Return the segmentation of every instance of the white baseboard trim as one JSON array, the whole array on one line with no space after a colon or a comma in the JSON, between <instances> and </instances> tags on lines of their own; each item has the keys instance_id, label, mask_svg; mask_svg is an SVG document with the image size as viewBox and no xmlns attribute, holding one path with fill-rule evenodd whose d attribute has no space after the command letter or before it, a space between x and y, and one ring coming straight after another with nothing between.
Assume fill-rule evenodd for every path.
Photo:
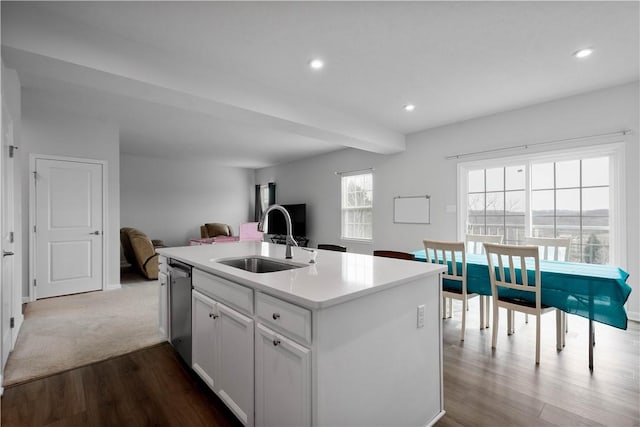
<instances>
[{"instance_id":1,"label":"white baseboard trim","mask_svg":"<svg viewBox=\"0 0 640 427\"><path fill-rule=\"evenodd\" d=\"M22 325L24 321L24 316L21 312L21 314L15 317L14 331L12 333L12 347L11 345L12 351L15 347L15 345Z\"/></svg>"},{"instance_id":2,"label":"white baseboard trim","mask_svg":"<svg viewBox=\"0 0 640 427\"><path fill-rule=\"evenodd\" d=\"M22 304L26 304L27 303L32 302L32 301L31 297L27 296L26 297L22 297Z\"/></svg>"},{"instance_id":3,"label":"white baseboard trim","mask_svg":"<svg viewBox=\"0 0 640 427\"><path fill-rule=\"evenodd\" d=\"M640 312L628 312L627 315L628 319L635 322L640 322Z\"/></svg>"},{"instance_id":4,"label":"white baseboard trim","mask_svg":"<svg viewBox=\"0 0 640 427\"><path fill-rule=\"evenodd\" d=\"M116 283L118 284L110 284L106 285L106 287L102 290L111 290L120 289L122 287L120 283Z\"/></svg>"}]
</instances>

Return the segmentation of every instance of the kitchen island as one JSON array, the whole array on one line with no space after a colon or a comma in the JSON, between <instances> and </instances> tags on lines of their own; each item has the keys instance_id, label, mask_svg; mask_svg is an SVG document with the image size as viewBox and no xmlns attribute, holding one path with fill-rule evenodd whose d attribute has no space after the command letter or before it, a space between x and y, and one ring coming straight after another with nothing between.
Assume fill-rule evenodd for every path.
<instances>
[{"instance_id":1,"label":"kitchen island","mask_svg":"<svg viewBox=\"0 0 640 427\"><path fill-rule=\"evenodd\" d=\"M317 250L316 263L310 264L311 253L301 248L293 248L293 260L284 260L285 246L261 242L237 242L161 249L160 283L171 283L165 268L172 259L192 266L192 367L245 425L352 426L431 425L443 415L440 301L440 275L444 267L422 263L350 253ZM230 259L250 258L289 264L286 270L263 273L256 273L222 263ZM170 286L161 286L160 327L170 337Z\"/></svg>"}]
</instances>

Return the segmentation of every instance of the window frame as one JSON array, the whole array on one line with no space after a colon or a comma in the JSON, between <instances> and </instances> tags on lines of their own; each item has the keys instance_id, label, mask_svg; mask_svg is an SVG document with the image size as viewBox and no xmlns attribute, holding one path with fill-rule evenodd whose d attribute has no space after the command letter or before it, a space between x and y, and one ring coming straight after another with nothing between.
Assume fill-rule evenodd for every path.
<instances>
[{"instance_id":1,"label":"window frame","mask_svg":"<svg viewBox=\"0 0 640 427\"><path fill-rule=\"evenodd\" d=\"M374 192L374 175L373 171L369 171L365 172L361 171L355 171L353 172L345 172L340 174L340 184L339 182L340 189L339 193L340 197L339 201L340 211L340 240L349 242L372 243L373 241L374 229L373 231L374 221L373 217L374 215L374 205L375 201ZM371 238L351 237L345 236L345 230L344 213L345 209L343 205L343 179L356 176L363 176L369 174L371 183L371 205L369 208L371 215Z\"/></svg>"},{"instance_id":2,"label":"window frame","mask_svg":"<svg viewBox=\"0 0 640 427\"><path fill-rule=\"evenodd\" d=\"M554 150L503 157L487 157L476 160L459 162L457 166L458 213L457 218L457 232L458 240L464 240L466 232L466 222L468 190L468 171L476 169L485 169L520 165L524 164L526 169L525 184L525 235L531 235L531 176L530 169L532 163L556 162L594 157L610 156L609 179L609 205L611 210L609 218L610 245L609 264L626 265L626 198L624 158L625 150L624 142L615 142L589 146Z\"/></svg>"}]
</instances>

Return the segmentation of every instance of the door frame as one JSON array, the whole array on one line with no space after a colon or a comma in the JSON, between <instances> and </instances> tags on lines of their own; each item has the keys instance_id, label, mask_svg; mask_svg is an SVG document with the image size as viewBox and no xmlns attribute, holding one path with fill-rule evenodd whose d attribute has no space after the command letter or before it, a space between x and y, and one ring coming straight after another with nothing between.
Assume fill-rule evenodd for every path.
<instances>
[{"instance_id":1,"label":"door frame","mask_svg":"<svg viewBox=\"0 0 640 427\"><path fill-rule=\"evenodd\" d=\"M102 247L102 288L103 292L107 287L107 236L110 236L109 223L107 215L108 209L108 162L104 160L52 155L30 153L29 160L29 265L29 283L28 287L29 291L28 301L32 302L37 300L36 285L34 288L34 282L37 278L36 271L37 264L36 253L36 233L34 233L34 228L36 224L36 191L34 175L37 160L51 160L98 164L102 166L102 216L103 220Z\"/></svg>"}]
</instances>

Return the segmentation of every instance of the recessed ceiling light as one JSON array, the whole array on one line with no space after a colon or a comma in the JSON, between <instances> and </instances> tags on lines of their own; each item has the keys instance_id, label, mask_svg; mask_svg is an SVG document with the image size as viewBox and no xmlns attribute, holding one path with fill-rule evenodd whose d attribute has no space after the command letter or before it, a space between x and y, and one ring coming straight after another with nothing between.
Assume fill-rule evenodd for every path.
<instances>
[{"instance_id":1,"label":"recessed ceiling light","mask_svg":"<svg viewBox=\"0 0 640 427\"><path fill-rule=\"evenodd\" d=\"M585 58L591 55L594 51L594 49L589 47L590 48L584 48L577 51L573 53L573 56L580 59Z\"/></svg>"},{"instance_id":2,"label":"recessed ceiling light","mask_svg":"<svg viewBox=\"0 0 640 427\"><path fill-rule=\"evenodd\" d=\"M407 104L403 106L404 110L410 112L415 110L415 105L411 104Z\"/></svg>"},{"instance_id":3,"label":"recessed ceiling light","mask_svg":"<svg viewBox=\"0 0 640 427\"><path fill-rule=\"evenodd\" d=\"M313 69L317 69L316 70L323 68L324 64L324 62L320 59L313 59L309 62L309 66Z\"/></svg>"}]
</instances>

